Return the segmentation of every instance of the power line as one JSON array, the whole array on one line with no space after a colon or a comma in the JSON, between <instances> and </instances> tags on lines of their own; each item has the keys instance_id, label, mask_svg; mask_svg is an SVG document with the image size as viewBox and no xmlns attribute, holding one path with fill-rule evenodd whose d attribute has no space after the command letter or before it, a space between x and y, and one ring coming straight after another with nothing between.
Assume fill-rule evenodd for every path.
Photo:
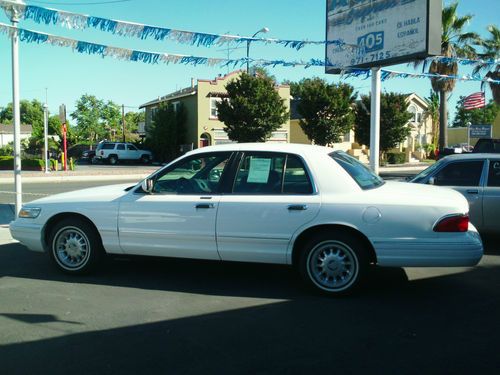
<instances>
[{"instance_id":1,"label":"power line","mask_svg":"<svg viewBox=\"0 0 500 375\"><path fill-rule=\"evenodd\" d=\"M116 3L129 2L134 0L108 0L110 1L89 2L74 3L72 2L55 2L35 1L29 1L29 3L41 4L54 5L100 5Z\"/></svg>"}]
</instances>

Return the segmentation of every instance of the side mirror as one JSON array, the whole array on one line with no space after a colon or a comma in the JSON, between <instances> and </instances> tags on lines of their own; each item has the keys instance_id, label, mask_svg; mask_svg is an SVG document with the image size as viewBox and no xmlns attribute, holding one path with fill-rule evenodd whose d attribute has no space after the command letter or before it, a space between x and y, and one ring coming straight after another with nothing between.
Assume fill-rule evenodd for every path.
<instances>
[{"instance_id":1,"label":"side mirror","mask_svg":"<svg viewBox=\"0 0 500 375\"><path fill-rule=\"evenodd\" d=\"M428 181L428 184L433 185L435 185L435 181L436 183L435 177L430 177Z\"/></svg>"},{"instance_id":2,"label":"side mirror","mask_svg":"<svg viewBox=\"0 0 500 375\"><path fill-rule=\"evenodd\" d=\"M141 184L141 187L143 191L149 194L152 194L153 190L153 179L151 178L147 178L143 180Z\"/></svg>"}]
</instances>

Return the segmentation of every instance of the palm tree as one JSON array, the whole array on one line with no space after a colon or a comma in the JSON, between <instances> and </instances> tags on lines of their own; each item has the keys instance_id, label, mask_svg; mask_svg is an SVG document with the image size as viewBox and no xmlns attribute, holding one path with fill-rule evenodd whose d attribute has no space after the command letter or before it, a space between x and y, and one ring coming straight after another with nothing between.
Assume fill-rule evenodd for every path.
<instances>
[{"instance_id":1,"label":"palm tree","mask_svg":"<svg viewBox=\"0 0 500 375\"><path fill-rule=\"evenodd\" d=\"M443 8L442 15L441 56L449 57L476 58L476 52L472 44L478 44L480 39L478 33L468 32L469 33L462 32L473 16L471 15L459 16L457 13L458 1ZM439 93L439 112L440 116L439 129L439 149L443 149L447 144L447 94L453 90L457 80L451 79L431 78L431 83L433 90ZM429 68L429 73L444 75L457 75L458 71L458 64L455 62L433 61ZM415 65L419 65L424 62L418 60Z\"/></svg>"},{"instance_id":2,"label":"palm tree","mask_svg":"<svg viewBox=\"0 0 500 375\"><path fill-rule=\"evenodd\" d=\"M484 60L495 60L500 59L500 29L495 25L489 25L487 29L491 35L490 35L489 39L484 40L479 43L482 48L483 46L483 53L478 54L479 57ZM496 64L492 66L486 62L477 65L473 70L473 74L479 73L481 71L488 70L486 77L496 80L500 80L500 64ZM492 92L493 98L496 103L500 105L500 84L490 82L489 85ZM483 81L481 88L485 87Z\"/></svg>"},{"instance_id":3,"label":"palm tree","mask_svg":"<svg viewBox=\"0 0 500 375\"><path fill-rule=\"evenodd\" d=\"M431 90L429 97L425 98L424 99L427 104L428 108L424 113L424 119L431 119L432 133L432 143L434 147L438 145L439 129L439 97L437 93Z\"/></svg>"}]
</instances>

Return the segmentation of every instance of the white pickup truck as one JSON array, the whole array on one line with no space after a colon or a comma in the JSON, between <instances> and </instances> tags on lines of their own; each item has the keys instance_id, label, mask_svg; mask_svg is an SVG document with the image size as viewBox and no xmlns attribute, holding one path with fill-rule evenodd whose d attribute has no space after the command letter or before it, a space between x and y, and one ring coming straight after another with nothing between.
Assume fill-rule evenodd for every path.
<instances>
[{"instance_id":1,"label":"white pickup truck","mask_svg":"<svg viewBox=\"0 0 500 375\"><path fill-rule=\"evenodd\" d=\"M120 161L139 161L145 164L149 163L153 160L152 154L150 151L138 149L135 145L129 143L109 142L101 142L97 147L95 156L93 162L106 162L112 165L116 164Z\"/></svg>"}]
</instances>

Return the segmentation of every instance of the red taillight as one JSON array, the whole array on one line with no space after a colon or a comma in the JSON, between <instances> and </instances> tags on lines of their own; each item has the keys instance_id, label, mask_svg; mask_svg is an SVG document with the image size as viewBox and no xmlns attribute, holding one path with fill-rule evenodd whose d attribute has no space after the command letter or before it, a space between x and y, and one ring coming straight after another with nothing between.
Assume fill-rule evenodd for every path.
<instances>
[{"instance_id":1,"label":"red taillight","mask_svg":"<svg viewBox=\"0 0 500 375\"><path fill-rule=\"evenodd\" d=\"M441 219L435 226L433 230L436 232L465 232L468 230L469 220L469 215L455 215L457 216L452 216Z\"/></svg>"}]
</instances>

